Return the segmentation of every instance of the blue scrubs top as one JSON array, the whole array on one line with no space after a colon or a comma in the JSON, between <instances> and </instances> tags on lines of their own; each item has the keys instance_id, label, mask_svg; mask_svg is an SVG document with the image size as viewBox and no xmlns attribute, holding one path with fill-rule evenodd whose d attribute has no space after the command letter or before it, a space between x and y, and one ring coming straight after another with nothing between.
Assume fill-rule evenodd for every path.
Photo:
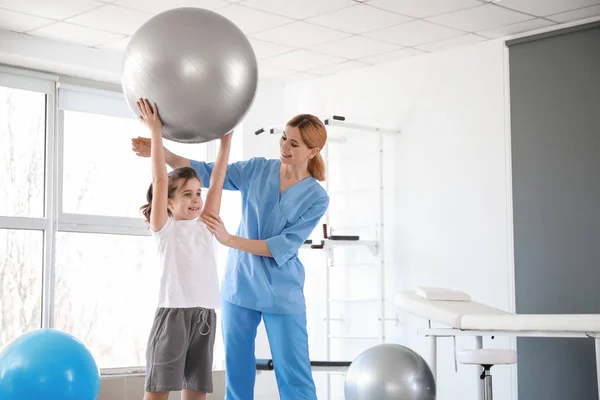
<instances>
[{"instance_id":1,"label":"blue scrubs top","mask_svg":"<svg viewBox=\"0 0 600 400\"><path fill-rule=\"evenodd\" d=\"M280 194L280 161L261 158L253 158L249 160L233 163L228 166L224 184L225 190L240 190L242 197L242 218L236 235L249 239L265 240L273 257L264 257L233 249L229 249L226 272L221 289L222 300L244 307L269 313L288 314L305 312L306 308L303 290L305 278L304 266L298 257L298 249L310 235L328 208L329 196L321 185L311 176L290 187ZM207 163L192 160L191 165L200 177L204 187L208 187L214 163Z\"/></svg>"}]
</instances>

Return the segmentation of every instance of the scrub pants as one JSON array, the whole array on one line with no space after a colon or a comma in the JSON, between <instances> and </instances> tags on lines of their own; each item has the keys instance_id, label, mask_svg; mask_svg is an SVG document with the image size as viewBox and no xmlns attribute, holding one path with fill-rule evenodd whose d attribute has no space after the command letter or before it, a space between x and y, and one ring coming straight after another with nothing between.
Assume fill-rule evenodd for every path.
<instances>
[{"instance_id":1,"label":"scrub pants","mask_svg":"<svg viewBox=\"0 0 600 400\"><path fill-rule=\"evenodd\" d=\"M317 400L315 385L313 380L308 349L308 337L306 327L306 313L294 314L270 314L238 306L224 301L222 307L222 323L226 362L226 393L225 400L253 400L256 373L255 340L257 329L262 316L266 329L274 365L274 370L281 400Z\"/></svg>"}]
</instances>

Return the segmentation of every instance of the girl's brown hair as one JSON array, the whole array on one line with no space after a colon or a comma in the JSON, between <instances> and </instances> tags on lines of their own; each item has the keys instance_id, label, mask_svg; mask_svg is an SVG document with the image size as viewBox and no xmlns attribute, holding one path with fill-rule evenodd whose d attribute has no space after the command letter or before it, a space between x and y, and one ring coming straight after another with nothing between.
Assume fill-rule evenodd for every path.
<instances>
[{"instance_id":1,"label":"girl's brown hair","mask_svg":"<svg viewBox=\"0 0 600 400\"><path fill-rule=\"evenodd\" d=\"M319 151L308 163L308 171L316 180L323 181L325 180L325 163L320 153L320 151L325 146L327 139L327 131L324 124L317 117L310 114L299 114L288 121L287 126L298 128L304 142L310 149L317 148Z\"/></svg>"},{"instance_id":2,"label":"girl's brown hair","mask_svg":"<svg viewBox=\"0 0 600 400\"><path fill-rule=\"evenodd\" d=\"M200 179L193 168L189 167L183 167L174 169L168 173L168 199L172 199L180 186L184 185L191 179ZM145 217L146 223L150 223L150 218L152 206L153 192L153 186L151 183L146 194L146 199L147 203L140 207L140 210ZM169 216L172 216L170 210L167 210Z\"/></svg>"}]
</instances>

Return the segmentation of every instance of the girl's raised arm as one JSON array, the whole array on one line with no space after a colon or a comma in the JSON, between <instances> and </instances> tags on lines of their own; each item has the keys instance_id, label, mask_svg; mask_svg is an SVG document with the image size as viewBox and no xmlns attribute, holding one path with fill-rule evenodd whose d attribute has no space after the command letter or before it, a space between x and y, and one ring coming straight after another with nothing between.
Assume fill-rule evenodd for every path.
<instances>
[{"instance_id":1,"label":"girl's raised arm","mask_svg":"<svg viewBox=\"0 0 600 400\"><path fill-rule=\"evenodd\" d=\"M152 197L150 219L150 227L154 232L158 232L165 224L168 218L168 177L166 167L165 152L162 140L162 123L158 114L157 104L151 107L146 99L141 99L137 101L137 106L140 113L140 120L149 128L151 135L151 144L150 148L152 169Z\"/></svg>"}]
</instances>

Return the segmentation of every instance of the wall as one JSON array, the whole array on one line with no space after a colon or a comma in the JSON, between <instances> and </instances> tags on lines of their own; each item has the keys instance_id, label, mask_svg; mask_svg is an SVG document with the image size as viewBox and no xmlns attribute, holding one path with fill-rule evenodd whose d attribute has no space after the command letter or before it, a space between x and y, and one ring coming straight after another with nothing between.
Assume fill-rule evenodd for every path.
<instances>
[{"instance_id":1,"label":"wall","mask_svg":"<svg viewBox=\"0 0 600 400\"><path fill-rule=\"evenodd\" d=\"M101 386L99 395L97 400L136 400L144 398L144 376L123 376L103 377L101 381ZM208 400L223 400L225 393L225 375L224 371L213 371L213 393L206 396ZM169 396L169 400L181 400L181 392L172 392Z\"/></svg>"},{"instance_id":2,"label":"wall","mask_svg":"<svg viewBox=\"0 0 600 400\"><path fill-rule=\"evenodd\" d=\"M505 49L502 41L496 40L458 49L406 59L395 63L342 73L322 79L285 86L285 118L301 112L309 112L321 116L342 115L352 122L402 129L402 134L395 138L387 137L384 149L385 159L386 261L391 273L395 274L394 286L388 285L388 292L420 285L443 286L468 291L476 300L505 309L512 309L512 299L508 163L505 85L506 86ZM459 366L458 372L454 372L452 340L440 339L438 398L475 398L478 368ZM427 356L427 340L416 335L416 327L423 322L401 313L400 323L389 339L407 345ZM493 372L497 398L516 399L513 376L515 367L499 367ZM368 133L354 134L354 151L347 153L367 169L374 161L372 156L360 153L361 146L369 146L376 136ZM323 335L321 312L313 311L311 321L313 335ZM515 344L506 338L483 342L486 347L511 347ZM358 168L353 168L343 179L365 179ZM458 338L458 348L473 346L474 341L468 338ZM263 152L264 142L258 142L248 150L249 154ZM363 204L362 210L368 211L371 203L356 197L356 203ZM347 214L348 219L356 218L361 213L360 209ZM394 301L393 294L387 297L389 309ZM307 293L316 294L307 284ZM338 130L330 129L330 135L334 136Z\"/></svg>"},{"instance_id":3,"label":"wall","mask_svg":"<svg viewBox=\"0 0 600 400\"><path fill-rule=\"evenodd\" d=\"M265 157L278 157L279 151L277 142L272 140L275 135L271 135L267 132L257 135L254 133L261 128L284 123L285 119L283 99L284 95L284 85L259 81L257 93L253 105L244 120L244 134L243 157L247 159L258 156Z\"/></svg>"}]
</instances>

